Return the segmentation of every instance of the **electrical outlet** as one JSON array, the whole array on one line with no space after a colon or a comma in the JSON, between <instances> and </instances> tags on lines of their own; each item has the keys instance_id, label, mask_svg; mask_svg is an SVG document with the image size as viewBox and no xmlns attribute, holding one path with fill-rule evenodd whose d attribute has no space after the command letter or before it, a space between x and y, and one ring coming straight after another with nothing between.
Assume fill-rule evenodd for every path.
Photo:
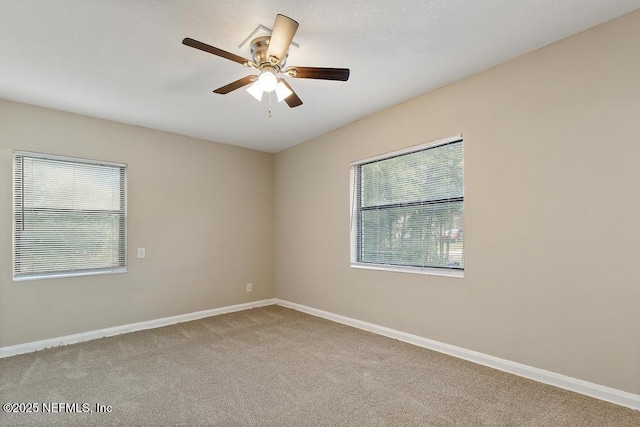
<instances>
[{"instance_id":1,"label":"electrical outlet","mask_svg":"<svg viewBox=\"0 0 640 427\"><path fill-rule=\"evenodd\" d=\"M247 292L251 292L252 290L252 283L247 283L246 286L246 290Z\"/></svg>"}]
</instances>

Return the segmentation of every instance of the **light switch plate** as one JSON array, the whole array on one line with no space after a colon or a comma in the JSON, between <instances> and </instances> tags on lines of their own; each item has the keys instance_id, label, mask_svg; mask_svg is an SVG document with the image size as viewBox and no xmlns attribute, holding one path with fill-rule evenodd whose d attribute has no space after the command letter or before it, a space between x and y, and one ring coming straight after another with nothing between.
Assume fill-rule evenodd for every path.
<instances>
[{"instance_id":1,"label":"light switch plate","mask_svg":"<svg viewBox=\"0 0 640 427\"><path fill-rule=\"evenodd\" d=\"M146 249L144 248L137 248L137 258L141 259L146 257Z\"/></svg>"}]
</instances>

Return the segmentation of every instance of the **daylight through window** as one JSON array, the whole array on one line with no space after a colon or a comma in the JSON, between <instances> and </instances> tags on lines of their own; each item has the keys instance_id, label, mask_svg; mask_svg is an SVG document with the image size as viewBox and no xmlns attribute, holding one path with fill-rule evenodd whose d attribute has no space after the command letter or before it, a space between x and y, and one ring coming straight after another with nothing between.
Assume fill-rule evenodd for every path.
<instances>
[{"instance_id":1,"label":"daylight through window","mask_svg":"<svg viewBox=\"0 0 640 427\"><path fill-rule=\"evenodd\" d=\"M32 153L16 152L14 156L14 252L13 275L15 280L65 275L92 274L126 271L126 246L125 165L67 158Z\"/></svg>"},{"instance_id":2,"label":"daylight through window","mask_svg":"<svg viewBox=\"0 0 640 427\"><path fill-rule=\"evenodd\" d=\"M463 143L460 137L414 148L408 151L352 164L353 191L352 206L352 264L366 266L390 266L416 270L427 269L464 270L463 175Z\"/></svg>"}]
</instances>

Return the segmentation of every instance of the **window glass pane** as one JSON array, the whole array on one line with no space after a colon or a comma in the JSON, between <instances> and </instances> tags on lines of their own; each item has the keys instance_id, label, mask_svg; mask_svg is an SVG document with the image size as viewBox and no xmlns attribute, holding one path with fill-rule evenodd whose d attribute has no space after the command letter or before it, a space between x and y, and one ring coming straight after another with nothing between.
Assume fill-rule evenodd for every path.
<instances>
[{"instance_id":1,"label":"window glass pane","mask_svg":"<svg viewBox=\"0 0 640 427\"><path fill-rule=\"evenodd\" d=\"M463 268L464 264L461 225L463 206L461 202L446 204L436 204L401 207L395 207L366 210L362 212L361 247L361 262L380 264L400 265L420 267L434 267Z\"/></svg>"},{"instance_id":2,"label":"window glass pane","mask_svg":"<svg viewBox=\"0 0 640 427\"><path fill-rule=\"evenodd\" d=\"M119 215L102 213L88 214L68 212L25 212L25 231L19 233L19 242L22 262L20 266L21 272L38 271L59 271L115 267L119 266L119 248L120 244L119 227Z\"/></svg>"},{"instance_id":3,"label":"window glass pane","mask_svg":"<svg viewBox=\"0 0 640 427\"><path fill-rule=\"evenodd\" d=\"M463 196L463 155L461 143L454 143L370 163L361 166L362 180L362 207L390 204L403 203L459 197Z\"/></svg>"},{"instance_id":4,"label":"window glass pane","mask_svg":"<svg viewBox=\"0 0 640 427\"><path fill-rule=\"evenodd\" d=\"M107 210L120 210L120 172L117 167L75 163L35 158L24 158L24 191L29 197L25 198L25 208L49 208Z\"/></svg>"}]
</instances>

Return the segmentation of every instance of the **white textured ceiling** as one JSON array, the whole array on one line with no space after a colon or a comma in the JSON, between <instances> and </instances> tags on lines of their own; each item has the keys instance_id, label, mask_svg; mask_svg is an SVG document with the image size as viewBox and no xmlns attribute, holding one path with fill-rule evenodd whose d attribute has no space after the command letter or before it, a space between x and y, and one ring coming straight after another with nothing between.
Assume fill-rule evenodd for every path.
<instances>
[{"instance_id":1,"label":"white textured ceiling","mask_svg":"<svg viewBox=\"0 0 640 427\"><path fill-rule=\"evenodd\" d=\"M640 0L355 0L299 1L295 0L0 0L0 98L13 100L270 152L275 152L310 139L378 111L483 70L639 8ZM242 89L223 96L211 93L213 89L245 76L252 71L235 63L180 44L186 36L250 59L249 46L237 47L259 24L271 27L278 12L296 19L301 24L294 39L301 48L291 47L288 65L351 68L349 82L287 79L305 104L292 110L283 103L273 105L271 118L267 117L268 96L260 104Z\"/></svg>"}]
</instances>

